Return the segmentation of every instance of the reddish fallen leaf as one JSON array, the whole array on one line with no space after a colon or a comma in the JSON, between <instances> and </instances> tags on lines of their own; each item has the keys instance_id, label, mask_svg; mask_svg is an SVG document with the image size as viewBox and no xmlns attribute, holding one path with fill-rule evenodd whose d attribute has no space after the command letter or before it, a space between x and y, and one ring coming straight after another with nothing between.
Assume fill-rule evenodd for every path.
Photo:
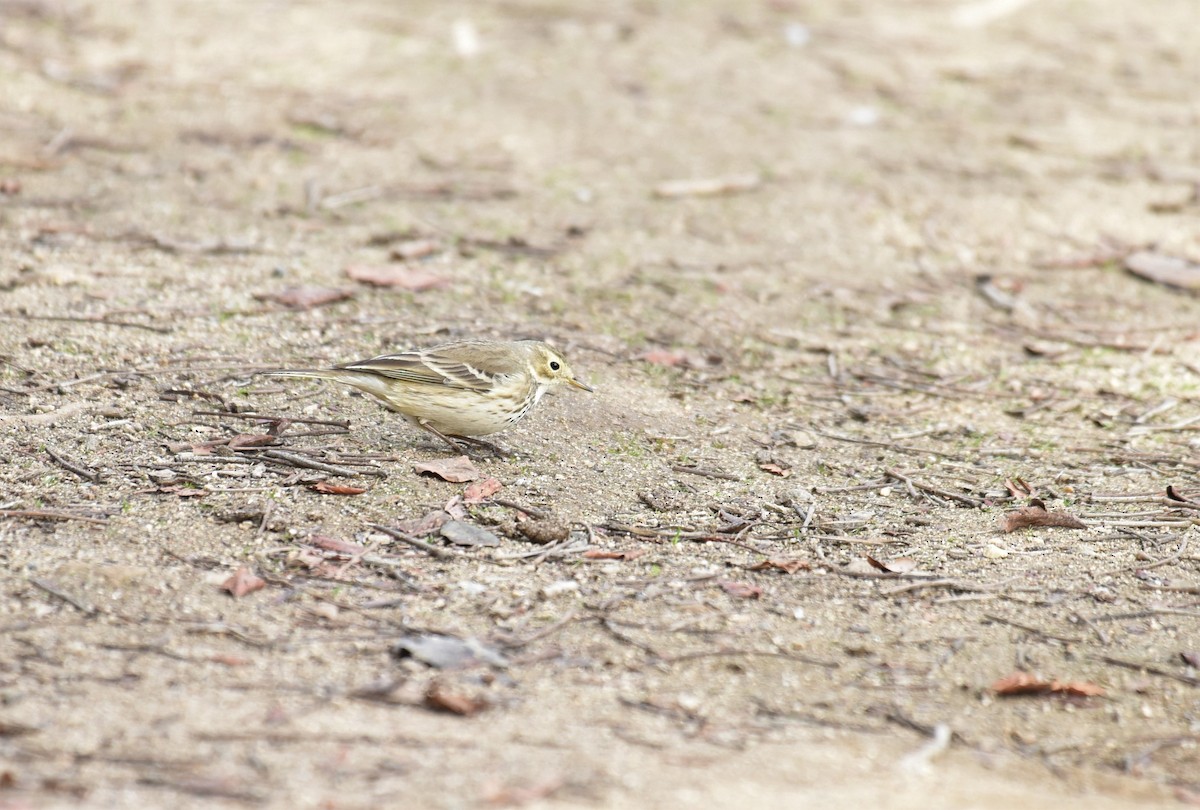
<instances>
[{"instance_id":1,"label":"reddish fallen leaf","mask_svg":"<svg viewBox=\"0 0 1200 810\"><path fill-rule=\"evenodd\" d=\"M323 480L317 482L310 487L314 491L324 494L343 495L356 495L366 493L367 489L348 485L336 484Z\"/></svg>"},{"instance_id":2,"label":"reddish fallen leaf","mask_svg":"<svg viewBox=\"0 0 1200 810\"><path fill-rule=\"evenodd\" d=\"M1174 791L1174 798L1180 803L1189 806L1200 807L1200 792L1190 790L1181 786L1177 786Z\"/></svg>"},{"instance_id":3,"label":"reddish fallen leaf","mask_svg":"<svg viewBox=\"0 0 1200 810\"><path fill-rule=\"evenodd\" d=\"M411 260L421 258L441 252L445 248L440 242L430 239L411 239L394 244L390 251L390 257L399 260Z\"/></svg>"},{"instance_id":4,"label":"reddish fallen leaf","mask_svg":"<svg viewBox=\"0 0 1200 810\"><path fill-rule=\"evenodd\" d=\"M250 659L230 654L218 653L210 656L209 660L229 667L244 666L251 663Z\"/></svg>"},{"instance_id":5,"label":"reddish fallen leaf","mask_svg":"<svg viewBox=\"0 0 1200 810\"><path fill-rule=\"evenodd\" d=\"M450 282L448 278L420 269L412 268L403 264L391 264L389 265L352 265L345 268L344 272L350 278L359 282L375 286L397 288L417 292L448 286Z\"/></svg>"},{"instance_id":6,"label":"reddish fallen leaf","mask_svg":"<svg viewBox=\"0 0 1200 810\"><path fill-rule=\"evenodd\" d=\"M1200 668L1200 651L1184 651L1180 653L1182 661L1189 666L1196 668Z\"/></svg>"},{"instance_id":7,"label":"reddish fallen leaf","mask_svg":"<svg viewBox=\"0 0 1200 810\"><path fill-rule=\"evenodd\" d=\"M238 434L228 440L228 448L235 449L266 446L277 443L278 440L276 436L267 434Z\"/></svg>"},{"instance_id":8,"label":"reddish fallen leaf","mask_svg":"<svg viewBox=\"0 0 1200 810\"><path fill-rule=\"evenodd\" d=\"M687 355L682 352L667 350L651 350L638 355L636 358L652 364L670 367L693 365L690 361Z\"/></svg>"},{"instance_id":9,"label":"reddish fallen leaf","mask_svg":"<svg viewBox=\"0 0 1200 810\"><path fill-rule=\"evenodd\" d=\"M752 599L758 599L763 595L763 589L753 584L726 580L720 580L717 584L727 593L732 596L739 598Z\"/></svg>"},{"instance_id":10,"label":"reddish fallen leaf","mask_svg":"<svg viewBox=\"0 0 1200 810\"><path fill-rule=\"evenodd\" d=\"M1078 529L1088 528L1084 523L1074 516L1064 512L1055 512L1047 511L1043 506L1035 505L1021 508L1007 514L1004 519L1002 527L1004 532L1012 532L1022 528L1039 527L1054 527Z\"/></svg>"},{"instance_id":11,"label":"reddish fallen leaf","mask_svg":"<svg viewBox=\"0 0 1200 810\"><path fill-rule=\"evenodd\" d=\"M747 569L753 571L777 570L790 574L800 570L811 570L812 566L809 562L800 560L779 558L771 558L760 561Z\"/></svg>"},{"instance_id":12,"label":"reddish fallen leaf","mask_svg":"<svg viewBox=\"0 0 1200 810\"><path fill-rule=\"evenodd\" d=\"M485 785L481 792L481 798L486 804L497 807L519 807L534 803L552 796L565 786L566 782L563 778L551 776L529 785L502 785L497 783Z\"/></svg>"},{"instance_id":13,"label":"reddish fallen leaf","mask_svg":"<svg viewBox=\"0 0 1200 810\"><path fill-rule=\"evenodd\" d=\"M499 491L503 485L499 480L493 477L489 478L469 484L465 489L463 495L463 502L470 504L479 503Z\"/></svg>"},{"instance_id":14,"label":"reddish fallen leaf","mask_svg":"<svg viewBox=\"0 0 1200 810\"><path fill-rule=\"evenodd\" d=\"M266 434L239 434L229 438L216 439L205 442L188 445L184 445L178 449L188 449L196 455L211 455L216 448L224 446L233 449L271 445L277 442L277 437Z\"/></svg>"},{"instance_id":15,"label":"reddish fallen leaf","mask_svg":"<svg viewBox=\"0 0 1200 810\"><path fill-rule=\"evenodd\" d=\"M1082 697L1102 696L1106 693L1102 687L1088 682L1064 682L1056 680L1048 681L1028 673L1018 671L996 681L991 685L991 689L999 696L1010 696L1048 694L1059 694Z\"/></svg>"},{"instance_id":16,"label":"reddish fallen leaf","mask_svg":"<svg viewBox=\"0 0 1200 810\"><path fill-rule=\"evenodd\" d=\"M453 691L435 679L429 685L424 696L424 704L430 708L461 716L472 716L487 708L489 704L485 699L472 697L462 693Z\"/></svg>"},{"instance_id":17,"label":"reddish fallen leaf","mask_svg":"<svg viewBox=\"0 0 1200 810\"><path fill-rule=\"evenodd\" d=\"M642 549L635 549L623 551L613 551L596 549L593 549L583 552L582 556L587 559L632 561L645 555L646 551Z\"/></svg>"},{"instance_id":18,"label":"reddish fallen leaf","mask_svg":"<svg viewBox=\"0 0 1200 810\"><path fill-rule=\"evenodd\" d=\"M1200 265L1184 258L1148 251L1139 251L1124 257L1124 267L1132 274L1146 280L1172 288L1193 291L1200 291Z\"/></svg>"},{"instance_id":19,"label":"reddish fallen leaf","mask_svg":"<svg viewBox=\"0 0 1200 810\"><path fill-rule=\"evenodd\" d=\"M453 483L463 483L476 480L482 475L466 455L448 459L440 459L414 464L414 470L419 474L431 475Z\"/></svg>"},{"instance_id":20,"label":"reddish fallen leaf","mask_svg":"<svg viewBox=\"0 0 1200 810\"><path fill-rule=\"evenodd\" d=\"M353 556L361 554L367 551L366 547L360 544L322 535L315 535L306 540L310 545L324 550Z\"/></svg>"},{"instance_id":21,"label":"reddish fallen leaf","mask_svg":"<svg viewBox=\"0 0 1200 810\"><path fill-rule=\"evenodd\" d=\"M255 294L256 300L271 301L296 310L305 310L353 298L355 293L352 289L342 288L334 288L306 285L287 287L275 292Z\"/></svg>"},{"instance_id":22,"label":"reddish fallen leaf","mask_svg":"<svg viewBox=\"0 0 1200 810\"><path fill-rule=\"evenodd\" d=\"M1034 495L1034 490L1029 484L1019 477L1005 480L1005 486L1012 497L1017 499L1030 497Z\"/></svg>"},{"instance_id":23,"label":"reddish fallen leaf","mask_svg":"<svg viewBox=\"0 0 1200 810\"><path fill-rule=\"evenodd\" d=\"M791 468L779 464L775 462L764 462L759 464L760 469L778 476L786 478L790 476L793 472Z\"/></svg>"},{"instance_id":24,"label":"reddish fallen leaf","mask_svg":"<svg viewBox=\"0 0 1200 810\"><path fill-rule=\"evenodd\" d=\"M452 516L440 508L429 512L421 517L397 522L394 527L403 533L418 537L430 534L439 530Z\"/></svg>"},{"instance_id":25,"label":"reddish fallen leaf","mask_svg":"<svg viewBox=\"0 0 1200 810\"><path fill-rule=\"evenodd\" d=\"M264 588L266 584L265 580L255 575L248 566L242 566L221 585L221 589L227 591L235 598L239 598L248 594Z\"/></svg>"}]
</instances>

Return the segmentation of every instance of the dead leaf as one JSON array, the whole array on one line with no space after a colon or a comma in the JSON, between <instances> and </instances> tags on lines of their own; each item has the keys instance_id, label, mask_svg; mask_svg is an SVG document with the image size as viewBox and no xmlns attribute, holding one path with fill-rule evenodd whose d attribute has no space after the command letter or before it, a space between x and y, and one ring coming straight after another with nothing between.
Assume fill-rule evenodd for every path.
<instances>
[{"instance_id":1,"label":"dead leaf","mask_svg":"<svg viewBox=\"0 0 1200 810\"><path fill-rule=\"evenodd\" d=\"M330 482L323 480L317 482L310 487L313 491L324 494L343 495L356 495L365 493L368 489L347 485L330 483Z\"/></svg>"},{"instance_id":2,"label":"dead leaf","mask_svg":"<svg viewBox=\"0 0 1200 810\"><path fill-rule=\"evenodd\" d=\"M227 446L231 449L235 449L266 446L274 444L278 441L277 437L269 434L238 434L229 439Z\"/></svg>"},{"instance_id":3,"label":"dead leaf","mask_svg":"<svg viewBox=\"0 0 1200 810\"><path fill-rule=\"evenodd\" d=\"M422 258L441 252L445 247L439 242L432 239L409 239L393 245L390 251L390 258L404 261Z\"/></svg>"},{"instance_id":4,"label":"dead leaf","mask_svg":"<svg viewBox=\"0 0 1200 810\"><path fill-rule=\"evenodd\" d=\"M350 556L360 555L366 552L367 548L360 544L346 541L323 535L313 535L306 541L311 545L320 549Z\"/></svg>"},{"instance_id":5,"label":"dead leaf","mask_svg":"<svg viewBox=\"0 0 1200 810\"><path fill-rule=\"evenodd\" d=\"M596 549L593 549L583 552L582 556L587 559L632 561L645 555L646 551L642 549L635 549L623 551L613 551Z\"/></svg>"},{"instance_id":6,"label":"dead leaf","mask_svg":"<svg viewBox=\"0 0 1200 810\"><path fill-rule=\"evenodd\" d=\"M412 268L404 264L392 264L388 265L355 265L347 266L344 271L348 277L358 282L380 287L400 288L408 291L419 292L448 286L450 282L448 278L420 269Z\"/></svg>"},{"instance_id":7,"label":"dead leaf","mask_svg":"<svg viewBox=\"0 0 1200 810\"><path fill-rule=\"evenodd\" d=\"M209 657L209 661L231 667L244 666L251 663L250 659L226 653L216 653Z\"/></svg>"},{"instance_id":8,"label":"dead leaf","mask_svg":"<svg viewBox=\"0 0 1200 810\"><path fill-rule=\"evenodd\" d=\"M403 636L392 648L393 655L398 658L413 658L435 668L444 669L456 669L485 664L497 667L506 667L508 662L502 654L474 638L464 639L448 635L433 633L423 633Z\"/></svg>"},{"instance_id":9,"label":"dead leaf","mask_svg":"<svg viewBox=\"0 0 1200 810\"><path fill-rule=\"evenodd\" d=\"M765 462L759 464L760 469L778 476L786 478L792 474L792 469L773 461Z\"/></svg>"},{"instance_id":10,"label":"dead leaf","mask_svg":"<svg viewBox=\"0 0 1200 810\"><path fill-rule=\"evenodd\" d=\"M753 584L720 579L717 583L725 592L734 597L748 599L758 599L763 595L763 589Z\"/></svg>"},{"instance_id":11,"label":"dead leaf","mask_svg":"<svg viewBox=\"0 0 1200 810\"><path fill-rule=\"evenodd\" d=\"M428 512L422 517L395 523L395 529L412 536L419 537L430 534L440 529L451 517L446 511L439 509Z\"/></svg>"},{"instance_id":12,"label":"dead leaf","mask_svg":"<svg viewBox=\"0 0 1200 810\"><path fill-rule=\"evenodd\" d=\"M1017 499L1030 497L1034 495L1034 490L1029 484L1019 477L1005 480L1005 487L1013 498Z\"/></svg>"},{"instance_id":13,"label":"dead leaf","mask_svg":"<svg viewBox=\"0 0 1200 810\"><path fill-rule=\"evenodd\" d=\"M501 542L496 535L487 530L464 521L450 521L441 526L440 533L442 537L457 545L466 546L498 546Z\"/></svg>"},{"instance_id":14,"label":"dead leaf","mask_svg":"<svg viewBox=\"0 0 1200 810\"><path fill-rule=\"evenodd\" d=\"M443 507L443 511L453 520L465 520L467 517L467 511L462 495L458 494L450 498Z\"/></svg>"},{"instance_id":15,"label":"dead leaf","mask_svg":"<svg viewBox=\"0 0 1200 810\"><path fill-rule=\"evenodd\" d=\"M491 477L471 484L466 487L463 494L463 502L473 504L479 503L493 495L501 489L503 485L497 478Z\"/></svg>"},{"instance_id":16,"label":"dead leaf","mask_svg":"<svg viewBox=\"0 0 1200 810\"><path fill-rule=\"evenodd\" d=\"M999 696L1009 696L1047 694L1058 694L1081 697L1104 696L1105 690L1101 687L1092 683L1079 681L1063 682L1055 679L1048 681L1028 673L1018 671L994 682L990 688Z\"/></svg>"},{"instance_id":17,"label":"dead leaf","mask_svg":"<svg viewBox=\"0 0 1200 810\"><path fill-rule=\"evenodd\" d=\"M414 470L419 474L431 475L453 483L463 483L476 480L482 475L466 455L453 458L432 460L428 462L421 462L414 465Z\"/></svg>"},{"instance_id":18,"label":"dead leaf","mask_svg":"<svg viewBox=\"0 0 1200 810\"><path fill-rule=\"evenodd\" d=\"M809 562L795 559L773 558L769 558L758 562L747 569L753 571L778 570L788 574L792 574L800 570L811 570L812 566Z\"/></svg>"},{"instance_id":19,"label":"dead leaf","mask_svg":"<svg viewBox=\"0 0 1200 810\"><path fill-rule=\"evenodd\" d=\"M1010 512L1005 516L1002 526L1004 532L1009 533L1023 528L1038 527L1056 527L1076 529L1084 529L1088 526L1074 516L1064 512L1055 512L1047 511L1043 506L1033 505Z\"/></svg>"},{"instance_id":20,"label":"dead leaf","mask_svg":"<svg viewBox=\"0 0 1200 810\"><path fill-rule=\"evenodd\" d=\"M1151 251L1138 251L1125 257L1124 264L1127 271L1140 278L1172 288L1191 291L1200 291L1200 264L1179 257L1167 255Z\"/></svg>"},{"instance_id":21,"label":"dead leaf","mask_svg":"<svg viewBox=\"0 0 1200 810\"><path fill-rule=\"evenodd\" d=\"M255 575L248 566L242 566L221 585L221 589L227 591L235 598L240 598L248 594L264 588L266 584L265 580Z\"/></svg>"},{"instance_id":22,"label":"dead leaf","mask_svg":"<svg viewBox=\"0 0 1200 810\"><path fill-rule=\"evenodd\" d=\"M461 716L472 716L487 708L489 704L483 697L472 697L464 693L453 691L435 679L429 685L424 696L424 705L429 708Z\"/></svg>"},{"instance_id":23,"label":"dead leaf","mask_svg":"<svg viewBox=\"0 0 1200 810\"><path fill-rule=\"evenodd\" d=\"M296 310L307 310L320 306L353 298L355 293L352 289L342 288L333 288L309 285L287 287L275 292L254 294L255 299L263 301L271 301Z\"/></svg>"},{"instance_id":24,"label":"dead leaf","mask_svg":"<svg viewBox=\"0 0 1200 810\"><path fill-rule=\"evenodd\" d=\"M654 195L661 198L674 198L698 196L716 196L750 191L759 187L763 179L757 174L743 174L709 178L683 179L662 182L655 186Z\"/></svg>"}]
</instances>

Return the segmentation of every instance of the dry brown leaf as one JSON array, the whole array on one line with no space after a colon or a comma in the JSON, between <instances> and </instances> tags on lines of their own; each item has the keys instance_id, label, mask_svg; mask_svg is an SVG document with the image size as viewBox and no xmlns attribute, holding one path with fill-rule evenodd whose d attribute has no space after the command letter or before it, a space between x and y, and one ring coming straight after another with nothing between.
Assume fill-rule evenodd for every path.
<instances>
[{"instance_id":1,"label":"dry brown leaf","mask_svg":"<svg viewBox=\"0 0 1200 810\"><path fill-rule=\"evenodd\" d=\"M390 251L390 258L401 260L410 260L422 258L441 252L444 248L440 242L432 239L411 239L394 244Z\"/></svg>"},{"instance_id":2,"label":"dry brown leaf","mask_svg":"<svg viewBox=\"0 0 1200 810\"><path fill-rule=\"evenodd\" d=\"M1124 266L1132 275L1172 288L1193 291L1200 291L1200 264L1179 257L1167 255L1151 251L1138 251L1125 257Z\"/></svg>"},{"instance_id":3,"label":"dry brown leaf","mask_svg":"<svg viewBox=\"0 0 1200 810\"><path fill-rule=\"evenodd\" d=\"M394 528L403 533L418 537L430 534L440 529L445 523L451 519L451 515L440 508L429 512L421 517L397 522Z\"/></svg>"},{"instance_id":4,"label":"dry brown leaf","mask_svg":"<svg viewBox=\"0 0 1200 810\"><path fill-rule=\"evenodd\" d=\"M485 699L472 697L460 692L453 691L435 679L430 684L424 695L424 704L429 708L461 716L472 716L486 709L489 704Z\"/></svg>"},{"instance_id":5,"label":"dry brown leaf","mask_svg":"<svg viewBox=\"0 0 1200 810\"><path fill-rule=\"evenodd\" d=\"M209 657L209 661L231 667L244 666L250 664L252 660L242 657L225 653L216 653Z\"/></svg>"},{"instance_id":6,"label":"dry brown leaf","mask_svg":"<svg viewBox=\"0 0 1200 810\"><path fill-rule=\"evenodd\" d=\"M1017 671L992 683L991 689L999 696L1012 696L1036 694L1060 694L1081 697L1103 696L1106 692L1102 687L1088 682L1073 681L1063 682L1056 679L1048 681L1028 673Z\"/></svg>"},{"instance_id":7,"label":"dry brown leaf","mask_svg":"<svg viewBox=\"0 0 1200 810\"><path fill-rule=\"evenodd\" d=\"M770 558L758 562L747 569L753 571L777 570L790 574L800 570L811 570L812 566L809 562L801 560L778 558Z\"/></svg>"},{"instance_id":8,"label":"dry brown leaf","mask_svg":"<svg viewBox=\"0 0 1200 810\"><path fill-rule=\"evenodd\" d=\"M350 542L327 536L321 535L315 535L306 540L310 545L324 550L352 556L362 554L366 552L367 548L361 544Z\"/></svg>"},{"instance_id":9,"label":"dry brown leaf","mask_svg":"<svg viewBox=\"0 0 1200 810\"><path fill-rule=\"evenodd\" d=\"M453 483L463 483L476 480L482 475L466 455L445 459L439 459L427 462L421 462L414 465L414 470L419 474L431 475Z\"/></svg>"},{"instance_id":10,"label":"dry brown leaf","mask_svg":"<svg viewBox=\"0 0 1200 810\"><path fill-rule=\"evenodd\" d=\"M389 265L353 265L346 267L344 271L347 276L355 281L380 287L398 288L414 292L418 292L448 286L450 282L448 278L420 269L412 268L402 264L393 264Z\"/></svg>"},{"instance_id":11,"label":"dry brown leaf","mask_svg":"<svg viewBox=\"0 0 1200 810\"><path fill-rule=\"evenodd\" d=\"M248 566L242 566L221 585L221 589L227 591L235 598L239 598L253 592L264 588L266 584L265 580L255 575Z\"/></svg>"},{"instance_id":12,"label":"dry brown leaf","mask_svg":"<svg viewBox=\"0 0 1200 810\"><path fill-rule=\"evenodd\" d=\"M1074 516L1064 512L1054 512L1048 511L1043 507L1035 505L1024 507L1009 513L1005 516L1002 528L1006 533L1015 531L1022 528L1039 527L1055 527L1077 529L1084 529L1088 526Z\"/></svg>"},{"instance_id":13,"label":"dry brown leaf","mask_svg":"<svg viewBox=\"0 0 1200 810\"><path fill-rule=\"evenodd\" d=\"M1004 483L1011 496L1016 499L1031 497L1035 494L1033 489L1029 484L1019 477L1011 479L1006 479Z\"/></svg>"},{"instance_id":14,"label":"dry brown leaf","mask_svg":"<svg viewBox=\"0 0 1200 810\"><path fill-rule=\"evenodd\" d=\"M355 293L352 289L342 288L333 288L310 285L288 286L276 292L255 294L255 299L263 301L271 301L296 310L305 310L353 298Z\"/></svg>"},{"instance_id":15,"label":"dry brown leaf","mask_svg":"<svg viewBox=\"0 0 1200 810\"><path fill-rule=\"evenodd\" d=\"M277 443L278 440L276 436L265 434L238 434L228 440L228 447L232 449L267 446Z\"/></svg>"},{"instance_id":16,"label":"dry brown leaf","mask_svg":"<svg viewBox=\"0 0 1200 810\"><path fill-rule=\"evenodd\" d=\"M639 558L645 555L647 551L640 549L636 549L624 551L613 551L596 549L592 549L587 551L583 552L582 556L587 559L602 560L612 560L631 561Z\"/></svg>"},{"instance_id":17,"label":"dry brown leaf","mask_svg":"<svg viewBox=\"0 0 1200 810\"><path fill-rule=\"evenodd\" d=\"M752 584L727 580L720 580L717 584L728 594L737 598L754 599L758 599L762 596L763 592L762 588Z\"/></svg>"},{"instance_id":18,"label":"dry brown leaf","mask_svg":"<svg viewBox=\"0 0 1200 810\"><path fill-rule=\"evenodd\" d=\"M463 495L463 502L470 504L475 504L480 502L493 495L501 489L503 485L497 478L491 477L469 484L465 489Z\"/></svg>"},{"instance_id":19,"label":"dry brown leaf","mask_svg":"<svg viewBox=\"0 0 1200 810\"><path fill-rule=\"evenodd\" d=\"M652 364L670 367L683 366L691 366L693 364L685 353L677 351L656 349L639 354L636 358Z\"/></svg>"},{"instance_id":20,"label":"dry brown leaf","mask_svg":"<svg viewBox=\"0 0 1200 810\"><path fill-rule=\"evenodd\" d=\"M347 485L330 483L330 482L323 480L317 482L310 487L314 491L324 494L343 495L356 495L365 493L368 489Z\"/></svg>"},{"instance_id":21,"label":"dry brown leaf","mask_svg":"<svg viewBox=\"0 0 1200 810\"><path fill-rule=\"evenodd\" d=\"M759 468L762 470L784 478L788 477L793 473L792 469L775 462L764 462L759 464Z\"/></svg>"}]
</instances>

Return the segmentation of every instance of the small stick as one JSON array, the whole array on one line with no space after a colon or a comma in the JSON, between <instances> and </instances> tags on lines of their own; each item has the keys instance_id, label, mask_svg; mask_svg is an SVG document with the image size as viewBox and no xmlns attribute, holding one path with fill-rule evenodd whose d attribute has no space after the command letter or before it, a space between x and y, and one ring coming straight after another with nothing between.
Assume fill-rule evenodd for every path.
<instances>
[{"instance_id":1,"label":"small stick","mask_svg":"<svg viewBox=\"0 0 1200 810\"><path fill-rule=\"evenodd\" d=\"M452 550L440 548L398 530L387 527L380 524L367 524L372 528L382 532L388 536L421 550L439 559L450 559L465 555L460 555Z\"/></svg>"},{"instance_id":2,"label":"small stick","mask_svg":"<svg viewBox=\"0 0 1200 810\"><path fill-rule=\"evenodd\" d=\"M20 510L0 509L0 517L7 517L72 521L72 520L99 524L107 524L107 519L43 510Z\"/></svg>"},{"instance_id":3,"label":"small stick","mask_svg":"<svg viewBox=\"0 0 1200 810\"><path fill-rule=\"evenodd\" d=\"M1076 637L1066 637L1055 635L1035 627L1023 624L1004 617L993 614L984 614L984 618L993 621L1033 633L1048 639L1065 643L1080 643L1083 639Z\"/></svg>"},{"instance_id":4,"label":"small stick","mask_svg":"<svg viewBox=\"0 0 1200 810\"><path fill-rule=\"evenodd\" d=\"M0 318L8 320L60 322L66 322L88 324L96 324L119 327L140 329L162 334L170 334L173 330L169 327L162 327L133 322L94 317L70 316L53 316L0 313Z\"/></svg>"},{"instance_id":5,"label":"small stick","mask_svg":"<svg viewBox=\"0 0 1200 810\"><path fill-rule=\"evenodd\" d=\"M80 611L88 615L95 615L100 612L98 609L81 601L60 589L52 583L44 579L32 578L28 581L36 587L57 598L65 602Z\"/></svg>"},{"instance_id":6,"label":"small stick","mask_svg":"<svg viewBox=\"0 0 1200 810\"><path fill-rule=\"evenodd\" d=\"M683 465L672 465L672 470L676 472L705 477L733 481L737 481L741 480L739 476L719 470Z\"/></svg>"},{"instance_id":7,"label":"small stick","mask_svg":"<svg viewBox=\"0 0 1200 810\"><path fill-rule=\"evenodd\" d=\"M491 498L490 501L494 504L518 510L540 520L548 519L551 515L547 512L533 507L526 506L516 502L505 499L497 498Z\"/></svg>"},{"instance_id":8,"label":"small stick","mask_svg":"<svg viewBox=\"0 0 1200 810\"><path fill-rule=\"evenodd\" d=\"M51 460L83 479L96 483L100 482L100 474L96 472L75 464L66 459L60 455L48 445L45 449Z\"/></svg>"},{"instance_id":9,"label":"small stick","mask_svg":"<svg viewBox=\"0 0 1200 810\"><path fill-rule=\"evenodd\" d=\"M261 458L299 467L321 471L336 475L347 477L352 477L360 474L382 476L386 475L385 471L369 469L356 470L319 461L301 455L279 450L268 450L257 455Z\"/></svg>"},{"instance_id":10,"label":"small stick","mask_svg":"<svg viewBox=\"0 0 1200 810\"><path fill-rule=\"evenodd\" d=\"M914 487L926 493L956 501L976 509L984 504L981 500L934 487L911 478L894 469L887 469L885 474L902 482L909 486Z\"/></svg>"},{"instance_id":11,"label":"small stick","mask_svg":"<svg viewBox=\"0 0 1200 810\"><path fill-rule=\"evenodd\" d=\"M1107 656L1096 656L1100 661L1117 666L1170 678L1195 686L1200 686L1200 678L1190 676L1172 672L1144 663L1134 662Z\"/></svg>"}]
</instances>

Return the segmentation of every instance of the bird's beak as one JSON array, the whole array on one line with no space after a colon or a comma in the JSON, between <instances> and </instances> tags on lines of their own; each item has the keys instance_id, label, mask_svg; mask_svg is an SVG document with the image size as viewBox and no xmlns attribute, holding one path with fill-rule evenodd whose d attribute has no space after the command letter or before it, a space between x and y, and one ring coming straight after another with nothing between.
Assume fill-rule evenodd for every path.
<instances>
[{"instance_id":1,"label":"bird's beak","mask_svg":"<svg viewBox=\"0 0 1200 810\"><path fill-rule=\"evenodd\" d=\"M567 382L571 385L577 388L590 393L594 393L594 389L586 384L575 378L572 378Z\"/></svg>"}]
</instances>

